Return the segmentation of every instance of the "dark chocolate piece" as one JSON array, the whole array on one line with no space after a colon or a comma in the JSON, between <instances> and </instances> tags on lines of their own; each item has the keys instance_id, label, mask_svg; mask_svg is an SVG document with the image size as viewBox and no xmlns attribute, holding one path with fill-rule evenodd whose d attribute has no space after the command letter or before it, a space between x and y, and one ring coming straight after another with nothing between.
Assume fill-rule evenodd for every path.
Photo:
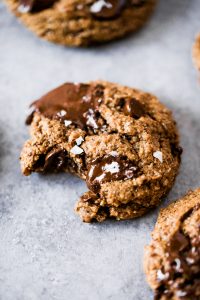
<instances>
[{"instance_id":1,"label":"dark chocolate piece","mask_svg":"<svg viewBox=\"0 0 200 300\"><path fill-rule=\"evenodd\" d=\"M129 3L134 6L141 6L148 0L129 0Z\"/></svg>"},{"instance_id":2,"label":"dark chocolate piece","mask_svg":"<svg viewBox=\"0 0 200 300\"><path fill-rule=\"evenodd\" d=\"M19 0L19 6L18 8L19 12L23 13L34 12L38 12L51 7L57 0Z\"/></svg>"},{"instance_id":3,"label":"dark chocolate piece","mask_svg":"<svg viewBox=\"0 0 200 300\"><path fill-rule=\"evenodd\" d=\"M172 143L171 144L171 150L173 155L176 156L181 156L182 152L183 152L183 148L176 144Z\"/></svg>"},{"instance_id":4,"label":"dark chocolate piece","mask_svg":"<svg viewBox=\"0 0 200 300\"><path fill-rule=\"evenodd\" d=\"M63 171L67 164L67 151L64 149L57 149L55 148L48 153L45 158L45 163L43 168L44 170L44 172L56 172Z\"/></svg>"},{"instance_id":5,"label":"dark chocolate piece","mask_svg":"<svg viewBox=\"0 0 200 300\"><path fill-rule=\"evenodd\" d=\"M92 5L91 4L90 11L95 18L100 19L112 19L118 17L123 11L126 6L133 6L137 7L143 5L145 1L143 0L96 0Z\"/></svg>"},{"instance_id":6,"label":"dark chocolate piece","mask_svg":"<svg viewBox=\"0 0 200 300\"><path fill-rule=\"evenodd\" d=\"M50 92L32 104L33 112L27 119L27 123L30 124L31 123L34 112L37 112L50 119L55 119L59 120L65 124L69 125L69 121L76 125L82 129L92 128L97 129L98 127L97 120L98 108L101 103L103 99L104 93L104 89L102 85L93 86L85 84L79 84L67 83Z\"/></svg>"},{"instance_id":7,"label":"dark chocolate piece","mask_svg":"<svg viewBox=\"0 0 200 300\"><path fill-rule=\"evenodd\" d=\"M92 191L97 192L101 183L114 181L117 180L127 180L133 178L136 174L138 170L138 168L133 161L128 160L127 157L123 156L116 156L111 154L100 158L98 158L91 163L88 168L88 172L86 181L87 181L88 186Z\"/></svg>"},{"instance_id":8,"label":"dark chocolate piece","mask_svg":"<svg viewBox=\"0 0 200 300\"><path fill-rule=\"evenodd\" d=\"M136 119L138 119L142 116L146 114L145 113L143 105L137 100L133 98L129 99L126 99L125 102L123 109L124 114L127 115L128 115Z\"/></svg>"},{"instance_id":9,"label":"dark chocolate piece","mask_svg":"<svg viewBox=\"0 0 200 300\"><path fill-rule=\"evenodd\" d=\"M58 148L54 148L46 154L42 154L36 162L34 166L36 172L48 173L49 172L60 172L66 170L64 169L69 167L69 159L67 155L67 151L64 149Z\"/></svg>"},{"instance_id":10,"label":"dark chocolate piece","mask_svg":"<svg viewBox=\"0 0 200 300\"><path fill-rule=\"evenodd\" d=\"M123 111L124 114L128 116L130 116L136 119L138 119L143 116L145 115L145 111L144 107L139 101L134 98L122 98L118 100L117 106L118 106L120 111Z\"/></svg>"}]
</instances>

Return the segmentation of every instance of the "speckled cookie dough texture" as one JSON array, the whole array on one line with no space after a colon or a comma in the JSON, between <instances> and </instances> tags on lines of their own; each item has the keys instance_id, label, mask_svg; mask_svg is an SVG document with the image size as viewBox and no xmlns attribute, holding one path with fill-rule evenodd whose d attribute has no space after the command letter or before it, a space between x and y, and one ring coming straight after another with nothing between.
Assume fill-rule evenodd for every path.
<instances>
[{"instance_id":1,"label":"speckled cookie dough texture","mask_svg":"<svg viewBox=\"0 0 200 300\"><path fill-rule=\"evenodd\" d=\"M107 82L99 81L86 84L66 83L45 95L31 105L33 113L28 117L27 122L30 126L31 138L25 143L21 155L22 172L26 175L36 172L47 172L64 171L73 173L85 180L89 189L79 200L75 209L83 221L88 222L96 220L100 222L108 218L114 218L118 220L139 217L154 207L158 205L172 187L179 168L181 151L179 146L177 130L170 111L153 95L134 89Z\"/></svg>"},{"instance_id":2,"label":"speckled cookie dough texture","mask_svg":"<svg viewBox=\"0 0 200 300\"><path fill-rule=\"evenodd\" d=\"M198 70L200 70L200 33L196 38L193 48L193 60L195 65Z\"/></svg>"},{"instance_id":3,"label":"speckled cookie dough texture","mask_svg":"<svg viewBox=\"0 0 200 300\"><path fill-rule=\"evenodd\" d=\"M149 18L153 11L157 0L44 0L5 0L5 1L12 12L32 31L40 37L46 40L64 45L75 46L87 46L91 44L97 44L120 38L128 33L136 31L144 25Z\"/></svg>"},{"instance_id":4,"label":"speckled cookie dough texture","mask_svg":"<svg viewBox=\"0 0 200 300\"><path fill-rule=\"evenodd\" d=\"M189 192L185 197L171 204L160 212L155 228L152 234L152 241L145 251L145 255L144 264L148 282L153 290L155 291L155 300L200 300L200 189L198 189L193 192Z\"/></svg>"}]
</instances>

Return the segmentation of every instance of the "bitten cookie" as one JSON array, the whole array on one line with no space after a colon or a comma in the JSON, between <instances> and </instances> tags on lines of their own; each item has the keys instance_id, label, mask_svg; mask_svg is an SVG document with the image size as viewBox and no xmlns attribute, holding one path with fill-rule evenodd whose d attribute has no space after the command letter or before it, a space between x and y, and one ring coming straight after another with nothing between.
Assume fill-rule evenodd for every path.
<instances>
[{"instance_id":1,"label":"bitten cookie","mask_svg":"<svg viewBox=\"0 0 200 300\"><path fill-rule=\"evenodd\" d=\"M33 172L68 171L77 175L86 181L89 191L84 194L76 205L76 211L85 222L90 222L94 220L102 221L109 217L119 219L128 219L140 216L160 203L161 199L167 194L174 182L179 167L181 150L178 144L178 137L176 127L169 110L157 100L155 96L130 88L106 82L99 81L86 84L80 84L66 83L47 94L32 104L33 113L27 118L27 123L31 125L31 139L26 142L21 154L21 161L22 171L26 176Z\"/></svg>"},{"instance_id":2,"label":"bitten cookie","mask_svg":"<svg viewBox=\"0 0 200 300\"><path fill-rule=\"evenodd\" d=\"M161 211L159 217L152 235L152 243L146 248L145 255L145 270L149 284L155 292L155 300L199 300L200 298L200 189L195 190L197 191L190 192L182 199L173 203Z\"/></svg>"},{"instance_id":3,"label":"bitten cookie","mask_svg":"<svg viewBox=\"0 0 200 300\"><path fill-rule=\"evenodd\" d=\"M200 70L200 34L199 34L196 39L193 47L193 60L197 69Z\"/></svg>"},{"instance_id":4,"label":"bitten cookie","mask_svg":"<svg viewBox=\"0 0 200 300\"><path fill-rule=\"evenodd\" d=\"M5 0L11 10L26 26L40 37L49 41L65 45L76 46L86 46L92 44L107 42L108 41L119 38L129 33L137 30L144 25L152 13L156 3L156 0Z\"/></svg>"}]
</instances>

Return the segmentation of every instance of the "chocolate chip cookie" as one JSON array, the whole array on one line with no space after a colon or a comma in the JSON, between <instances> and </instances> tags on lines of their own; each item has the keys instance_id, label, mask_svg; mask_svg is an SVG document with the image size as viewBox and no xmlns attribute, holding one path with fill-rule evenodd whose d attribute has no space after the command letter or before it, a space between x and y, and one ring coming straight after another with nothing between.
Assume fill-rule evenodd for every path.
<instances>
[{"instance_id":1,"label":"chocolate chip cookie","mask_svg":"<svg viewBox=\"0 0 200 300\"><path fill-rule=\"evenodd\" d=\"M31 105L33 111L26 121L30 126L31 138L25 143L21 155L22 172L26 175L36 172L52 172L64 171L73 173L85 180L89 189L80 199L77 204L75 210L86 223L94 220L101 221L111 217L118 220L139 217L160 203L161 199L167 194L173 184L179 168L181 151L179 146L177 130L170 111L153 95L134 89L107 82L99 81L86 84L66 83L45 95Z\"/></svg>"},{"instance_id":2,"label":"chocolate chip cookie","mask_svg":"<svg viewBox=\"0 0 200 300\"><path fill-rule=\"evenodd\" d=\"M76 46L86 46L92 44L100 43L119 38L129 33L137 30L144 25L152 13L156 3L156 0L6 0L6 2L15 15L31 30L41 37L49 41L65 45Z\"/></svg>"},{"instance_id":3,"label":"chocolate chip cookie","mask_svg":"<svg viewBox=\"0 0 200 300\"><path fill-rule=\"evenodd\" d=\"M195 190L197 191L190 192L182 199L173 203L161 211L159 217L152 235L152 243L146 248L145 255L145 269L148 281L151 287L155 292L155 300L200 300L200 189Z\"/></svg>"},{"instance_id":4,"label":"chocolate chip cookie","mask_svg":"<svg viewBox=\"0 0 200 300\"><path fill-rule=\"evenodd\" d=\"M193 58L195 65L198 70L200 70L200 34L199 34L196 39L193 47Z\"/></svg>"}]
</instances>

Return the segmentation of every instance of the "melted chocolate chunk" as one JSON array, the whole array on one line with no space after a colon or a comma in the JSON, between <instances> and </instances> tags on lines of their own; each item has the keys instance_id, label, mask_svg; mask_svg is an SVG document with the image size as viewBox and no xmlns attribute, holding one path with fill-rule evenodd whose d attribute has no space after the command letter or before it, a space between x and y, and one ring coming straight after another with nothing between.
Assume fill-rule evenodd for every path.
<instances>
[{"instance_id":1,"label":"melted chocolate chunk","mask_svg":"<svg viewBox=\"0 0 200 300\"><path fill-rule=\"evenodd\" d=\"M119 156L111 155L112 154L99 158L95 160L89 165L87 177L86 181L90 189L95 192L98 192L101 183L114 181L119 180L127 180L132 178L135 177L138 170L138 168L135 164L135 163L127 159L127 157L123 156Z\"/></svg>"},{"instance_id":2,"label":"melted chocolate chunk","mask_svg":"<svg viewBox=\"0 0 200 300\"><path fill-rule=\"evenodd\" d=\"M36 172L41 172L45 173L50 172L59 172L64 170L68 165L68 161L67 152L65 149L55 148L50 151L50 152L46 154L40 155L39 159L37 160L34 166Z\"/></svg>"},{"instance_id":3,"label":"melted chocolate chunk","mask_svg":"<svg viewBox=\"0 0 200 300\"><path fill-rule=\"evenodd\" d=\"M145 0L129 0L129 3L134 6L141 6L147 1Z\"/></svg>"},{"instance_id":4,"label":"melted chocolate chunk","mask_svg":"<svg viewBox=\"0 0 200 300\"><path fill-rule=\"evenodd\" d=\"M138 7L142 6L145 2L145 0L97 0L91 5L90 10L90 11L95 18L100 19L112 19L118 17L123 11L125 7L130 6Z\"/></svg>"},{"instance_id":5,"label":"melted chocolate chunk","mask_svg":"<svg viewBox=\"0 0 200 300\"><path fill-rule=\"evenodd\" d=\"M25 121L25 123L26 125L30 125L32 122L34 115L35 111L32 111L30 115L29 114Z\"/></svg>"},{"instance_id":6,"label":"melted chocolate chunk","mask_svg":"<svg viewBox=\"0 0 200 300\"><path fill-rule=\"evenodd\" d=\"M175 156L179 156L180 157L183 151L183 148L173 143L171 145L171 150L173 155Z\"/></svg>"},{"instance_id":7,"label":"melted chocolate chunk","mask_svg":"<svg viewBox=\"0 0 200 300\"><path fill-rule=\"evenodd\" d=\"M160 300L163 295L165 295L165 299L172 299L175 295L178 299L187 300L191 299L194 300L200 300L200 237L199 235L192 239L188 236L180 229L176 231L170 241L167 245L166 251L166 255L167 267L159 270L157 278L160 284L159 288L156 291L154 300ZM183 222L186 218L190 216L195 210L199 209L199 206L198 206L186 213L181 221Z\"/></svg>"},{"instance_id":8,"label":"melted chocolate chunk","mask_svg":"<svg viewBox=\"0 0 200 300\"><path fill-rule=\"evenodd\" d=\"M128 115L136 119L138 119L144 115L145 115L145 113L143 105L137 100L133 98L129 99L126 99L125 102L123 109L124 114L127 115Z\"/></svg>"},{"instance_id":9,"label":"melted chocolate chunk","mask_svg":"<svg viewBox=\"0 0 200 300\"><path fill-rule=\"evenodd\" d=\"M189 243L188 244L188 240L185 236L185 235L178 231L177 231L175 235L172 238L170 242L170 248L171 254L175 254L176 256L177 252L177 251L181 251L187 247Z\"/></svg>"},{"instance_id":10,"label":"melted chocolate chunk","mask_svg":"<svg viewBox=\"0 0 200 300\"><path fill-rule=\"evenodd\" d=\"M52 172L50 171L56 172L63 171L67 164L67 151L64 149L53 149L46 155L45 159L44 168L43 166L44 172Z\"/></svg>"},{"instance_id":11,"label":"melted chocolate chunk","mask_svg":"<svg viewBox=\"0 0 200 300\"><path fill-rule=\"evenodd\" d=\"M34 12L38 12L51 7L57 0L19 0L19 6L18 8L19 12L23 13Z\"/></svg>"},{"instance_id":12,"label":"melted chocolate chunk","mask_svg":"<svg viewBox=\"0 0 200 300\"><path fill-rule=\"evenodd\" d=\"M33 112L27 119L27 124L31 123L35 111L50 119L56 119L61 121L67 126L71 123L75 124L82 129L87 129L89 128L98 129L98 108L101 103L103 99L104 93L104 88L100 85L92 86L85 84L79 84L67 83L50 92L31 105L33 108Z\"/></svg>"},{"instance_id":13,"label":"melted chocolate chunk","mask_svg":"<svg viewBox=\"0 0 200 300\"><path fill-rule=\"evenodd\" d=\"M35 162L34 168L37 172L48 173L54 172L52 173L62 172L68 170L70 170L70 172L77 172L77 166L74 162L74 161L70 159L66 150L58 147L54 148L47 153L46 155L44 154L40 155L39 159ZM86 170L82 170L83 172Z\"/></svg>"},{"instance_id":14,"label":"melted chocolate chunk","mask_svg":"<svg viewBox=\"0 0 200 300\"><path fill-rule=\"evenodd\" d=\"M122 111L125 115L130 116L136 119L138 119L143 116L145 115L145 110L142 104L137 100L133 98L122 98L118 100L117 105L118 106L120 111Z\"/></svg>"}]
</instances>

